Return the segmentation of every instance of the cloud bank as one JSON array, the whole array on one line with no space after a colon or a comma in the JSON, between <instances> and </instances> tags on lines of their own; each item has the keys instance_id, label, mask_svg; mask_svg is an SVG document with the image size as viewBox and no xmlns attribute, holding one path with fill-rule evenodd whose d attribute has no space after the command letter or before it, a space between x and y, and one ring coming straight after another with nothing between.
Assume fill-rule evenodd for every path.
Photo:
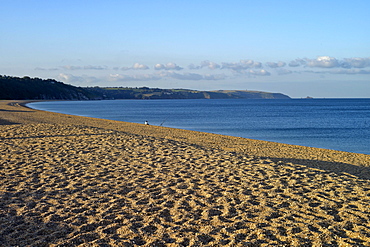
<instances>
[{"instance_id":1,"label":"cloud bank","mask_svg":"<svg viewBox=\"0 0 370 247\"><path fill-rule=\"evenodd\" d=\"M44 68L38 67L34 70L54 71L57 70L63 72L59 74L59 79L66 82L75 83L87 83L108 81L117 82L142 81L153 81L165 79L196 81L212 81L240 78L260 77L269 76L287 76L294 73L301 74L328 74L359 75L366 75L370 74L370 57L360 58L356 57L339 59L334 57L326 56L319 56L315 58L299 58L286 62L280 60L276 61L261 62L249 59L241 60L237 62L217 62L206 60L201 61L199 64L190 64L184 67L172 62L164 64L158 63L150 66L140 63L134 63L129 67L114 67L110 68L102 65L92 65L82 66L66 65L55 68ZM84 70L104 71L122 70L126 73L111 73L92 76L82 75L73 75L67 71L86 71Z\"/></svg>"},{"instance_id":2,"label":"cloud bank","mask_svg":"<svg viewBox=\"0 0 370 247\"><path fill-rule=\"evenodd\" d=\"M290 62L289 65L291 67L297 67L301 66L315 68L343 68L347 69L356 68L361 68L370 67L370 59L369 57L365 58L350 58L338 59L333 57L327 56L319 56L318 58L312 59L305 58L303 59L297 59Z\"/></svg>"},{"instance_id":3,"label":"cloud bank","mask_svg":"<svg viewBox=\"0 0 370 247\"><path fill-rule=\"evenodd\" d=\"M173 71L162 71L164 72L160 72L149 74L131 75L117 74L113 74L109 75L108 80L111 81L152 81L164 79L190 80L194 81L205 80L222 80L226 78L226 75L222 74L216 74L216 75L192 73L180 73Z\"/></svg>"}]
</instances>

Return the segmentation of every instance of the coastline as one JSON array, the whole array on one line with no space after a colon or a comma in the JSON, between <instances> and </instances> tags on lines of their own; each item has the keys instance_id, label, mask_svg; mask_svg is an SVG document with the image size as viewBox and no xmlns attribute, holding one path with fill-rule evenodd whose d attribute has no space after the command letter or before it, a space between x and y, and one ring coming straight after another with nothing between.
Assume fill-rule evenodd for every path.
<instances>
[{"instance_id":1,"label":"coastline","mask_svg":"<svg viewBox=\"0 0 370 247\"><path fill-rule=\"evenodd\" d=\"M370 165L370 155L291 145L185 130L46 112L24 107L29 101L0 101L1 156L2 164L0 188L1 201L0 241L9 245L32 245L57 246L65 244L75 245L110 246L248 246L288 245L295 246L327 244L369 246L370 238L369 217Z\"/></svg>"},{"instance_id":2,"label":"coastline","mask_svg":"<svg viewBox=\"0 0 370 247\"><path fill-rule=\"evenodd\" d=\"M74 115L136 123L144 123L146 119L152 125L183 129L258 140L310 147L314 147L354 153L360 153L370 155L370 151L366 138L369 134L369 122L365 114L369 100L350 99L350 101L339 99L319 99L315 102L300 99L280 100L245 100L241 99L231 100L136 100L67 101L30 103L28 106L35 109ZM184 113L177 111L183 109Z\"/></svg>"},{"instance_id":3,"label":"coastline","mask_svg":"<svg viewBox=\"0 0 370 247\"><path fill-rule=\"evenodd\" d=\"M193 144L208 147L222 149L226 151L247 153L254 156L274 158L275 159L296 159L302 162L306 160L311 162L333 162L359 166L366 166L370 167L370 155L365 154L348 152L319 148L265 141L217 134L158 126L145 126L141 124L95 118L70 115L39 110L27 107L26 104L41 100L33 101L8 101L11 102L19 102L20 105L35 113L39 114L38 119L33 120L27 119L33 122L45 121L52 123L73 124L77 123L89 125L100 128L108 128L120 131L124 131L135 134L151 136L157 138L164 138L178 141L182 141Z\"/></svg>"}]
</instances>

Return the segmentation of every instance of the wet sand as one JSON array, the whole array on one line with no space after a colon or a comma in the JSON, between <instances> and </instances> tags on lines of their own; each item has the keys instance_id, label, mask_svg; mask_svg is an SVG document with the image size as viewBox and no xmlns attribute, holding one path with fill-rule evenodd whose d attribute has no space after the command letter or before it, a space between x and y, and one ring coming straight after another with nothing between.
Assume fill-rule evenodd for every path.
<instances>
[{"instance_id":1,"label":"wet sand","mask_svg":"<svg viewBox=\"0 0 370 247\"><path fill-rule=\"evenodd\" d=\"M0 246L370 246L370 155L359 154L290 145L183 130L44 112L23 107L20 101L0 101Z\"/></svg>"}]
</instances>

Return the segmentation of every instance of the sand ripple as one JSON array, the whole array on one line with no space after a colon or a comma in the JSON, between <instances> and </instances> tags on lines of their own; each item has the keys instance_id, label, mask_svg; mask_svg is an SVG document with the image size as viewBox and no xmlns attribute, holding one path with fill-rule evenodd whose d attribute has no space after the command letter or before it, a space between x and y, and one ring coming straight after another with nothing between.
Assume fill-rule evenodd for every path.
<instances>
[{"instance_id":1,"label":"sand ripple","mask_svg":"<svg viewBox=\"0 0 370 247\"><path fill-rule=\"evenodd\" d=\"M230 152L168 139L132 134L121 131L79 125L57 124L0 125L0 227L0 245L5 246L192 246L370 246L370 181L350 174L338 173L287 161L251 156L246 153Z\"/></svg>"}]
</instances>

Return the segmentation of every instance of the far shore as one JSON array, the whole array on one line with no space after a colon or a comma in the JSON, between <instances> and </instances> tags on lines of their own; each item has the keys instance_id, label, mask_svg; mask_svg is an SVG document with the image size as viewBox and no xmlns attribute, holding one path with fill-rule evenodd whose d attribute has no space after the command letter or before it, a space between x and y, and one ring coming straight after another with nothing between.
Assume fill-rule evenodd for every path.
<instances>
[{"instance_id":1,"label":"far shore","mask_svg":"<svg viewBox=\"0 0 370 247\"><path fill-rule=\"evenodd\" d=\"M0 246L370 246L370 155L307 147L156 126L76 116L36 110L26 107L27 103L36 101L1 100L0 108Z\"/></svg>"}]
</instances>

